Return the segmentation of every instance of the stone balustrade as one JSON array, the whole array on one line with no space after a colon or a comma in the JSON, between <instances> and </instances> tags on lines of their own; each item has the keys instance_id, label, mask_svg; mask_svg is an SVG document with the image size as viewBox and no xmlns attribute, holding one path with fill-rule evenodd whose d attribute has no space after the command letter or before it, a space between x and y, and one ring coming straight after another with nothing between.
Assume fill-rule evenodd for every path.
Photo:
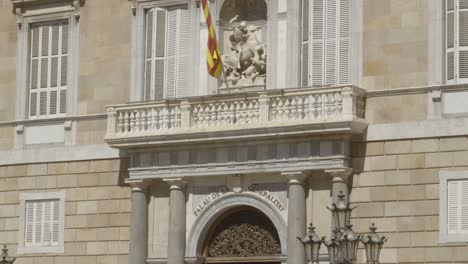
<instances>
[{"instance_id":1,"label":"stone balustrade","mask_svg":"<svg viewBox=\"0 0 468 264\"><path fill-rule=\"evenodd\" d=\"M291 125L302 125L310 123L336 122L364 118L364 104L365 90L352 86L337 87L277 90L197 97L140 103L132 103L108 107L108 126L106 138L108 140L159 135L171 135L210 132L218 132L242 129L285 127Z\"/></svg>"}]
</instances>

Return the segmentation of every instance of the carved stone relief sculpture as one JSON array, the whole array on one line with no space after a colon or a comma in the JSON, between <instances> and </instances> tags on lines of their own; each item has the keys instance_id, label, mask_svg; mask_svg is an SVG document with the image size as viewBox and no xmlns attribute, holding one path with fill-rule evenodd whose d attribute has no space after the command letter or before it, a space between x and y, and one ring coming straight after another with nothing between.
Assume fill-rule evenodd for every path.
<instances>
[{"instance_id":1,"label":"carved stone relief sculpture","mask_svg":"<svg viewBox=\"0 0 468 264\"><path fill-rule=\"evenodd\" d=\"M229 37L230 45L230 50L224 52L223 57L224 68L229 85L234 86L264 85L266 76L266 65L267 61L266 50L266 44L260 41L257 36L257 32L261 30L261 26L250 24L245 21L238 21L240 15L237 15L228 22L232 25L232 33Z\"/></svg>"}]
</instances>

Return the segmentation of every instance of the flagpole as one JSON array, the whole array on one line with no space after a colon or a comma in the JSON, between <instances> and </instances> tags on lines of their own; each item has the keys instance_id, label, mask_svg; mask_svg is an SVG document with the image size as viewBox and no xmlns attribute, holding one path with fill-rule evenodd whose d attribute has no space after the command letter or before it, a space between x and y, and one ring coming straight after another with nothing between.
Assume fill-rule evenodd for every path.
<instances>
[{"instance_id":1,"label":"flagpole","mask_svg":"<svg viewBox=\"0 0 468 264\"><path fill-rule=\"evenodd\" d=\"M223 78L226 86L228 90L229 89L231 88L229 87L226 75L225 70L222 59L221 58L222 73Z\"/></svg>"}]
</instances>

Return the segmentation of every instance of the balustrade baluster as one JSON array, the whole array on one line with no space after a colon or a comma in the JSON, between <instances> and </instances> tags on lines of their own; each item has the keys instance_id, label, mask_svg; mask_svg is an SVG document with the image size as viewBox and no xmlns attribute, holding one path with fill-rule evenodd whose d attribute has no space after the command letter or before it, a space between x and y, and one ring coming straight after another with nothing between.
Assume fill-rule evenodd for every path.
<instances>
[{"instance_id":1,"label":"balustrade baluster","mask_svg":"<svg viewBox=\"0 0 468 264\"><path fill-rule=\"evenodd\" d=\"M195 105L194 107L193 105L192 117L193 115L193 126L195 127L199 127L199 105Z\"/></svg>"},{"instance_id":2,"label":"balustrade baluster","mask_svg":"<svg viewBox=\"0 0 468 264\"><path fill-rule=\"evenodd\" d=\"M297 102L297 119L300 120L304 119L304 100L303 102L304 98L300 96L299 95Z\"/></svg>"},{"instance_id":3,"label":"balustrade baluster","mask_svg":"<svg viewBox=\"0 0 468 264\"><path fill-rule=\"evenodd\" d=\"M146 111L148 110L144 109L143 108L141 115L141 131L144 132L147 130L147 116Z\"/></svg>"},{"instance_id":4,"label":"balustrade baluster","mask_svg":"<svg viewBox=\"0 0 468 264\"><path fill-rule=\"evenodd\" d=\"M293 120L298 119L297 112L298 114L297 108L297 104L296 97L293 97L291 100L291 119Z\"/></svg>"},{"instance_id":5,"label":"balustrade baluster","mask_svg":"<svg viewBox=\"0 0 468 264\"><path fill-rule=\"evenodd\" d=\"M123 133L124 131L124 116L122 112L119 112L117 125L118 131L119 133Z\"/></svg>"},{"instance_id":6,"label":"balustrade baluster","mask_svg":"<svg viewBox=\"0 0 468 264\"><path fill-rule=\"evenodd\" d=\"M181 126L181 111L180 106L175 106L175 127L180 128Z\"/></svg>"},{"instance_id":7,"label":"balustrade baluster","mask_svg":"<svg viewBox=\"0 0 468 264\"><path fill-rule=\"evenodd\" d=\"M284 117L284 105L283 98L278 98L278 112L277 116L279 121L282 121Z\"/></svg>"},{"instance_id":8,"label":"balustrade baluster","mask_svg":"<svg viewBox=\"0 0 468 264\"><path fill-rule=\"evenodd\" d=\"M271 105L271 120L276 121L277 117L278 109L277 110L278 105L277 103L277 99L273 99Z\"/></svg>"}]
</instances>

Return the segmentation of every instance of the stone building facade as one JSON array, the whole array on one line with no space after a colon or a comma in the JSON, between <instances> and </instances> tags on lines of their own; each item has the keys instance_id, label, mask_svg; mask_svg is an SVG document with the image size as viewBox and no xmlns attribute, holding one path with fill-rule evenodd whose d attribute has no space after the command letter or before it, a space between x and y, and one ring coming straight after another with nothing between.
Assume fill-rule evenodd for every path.
<instances>
[{"instance_id":1,"label":"stone building facade","mask_svg":"<svg viewBox=\"0 0 468 264\"><path fill-rule=\"evenodd\" d=\"M207 75L205 53L208 31L199 0L0 0L0 242L7 245L19 264L190 263L303 263L304 249L296 237L305 235L307 223L313 222L321 236L330 236L332 228L331 214L326 208L342 196L356 206L351 218L356 233L366 233L370 224L375 221L379 232L389 238L382 253L382 263L468 263L468 217L468 1L464 0L249 0L209 0L225 65L227 83ZM358 263L364 263L364 250L359 248ZM322 250L323 263L327 263L326 249Z\"/></svg>"}]
</instances>

